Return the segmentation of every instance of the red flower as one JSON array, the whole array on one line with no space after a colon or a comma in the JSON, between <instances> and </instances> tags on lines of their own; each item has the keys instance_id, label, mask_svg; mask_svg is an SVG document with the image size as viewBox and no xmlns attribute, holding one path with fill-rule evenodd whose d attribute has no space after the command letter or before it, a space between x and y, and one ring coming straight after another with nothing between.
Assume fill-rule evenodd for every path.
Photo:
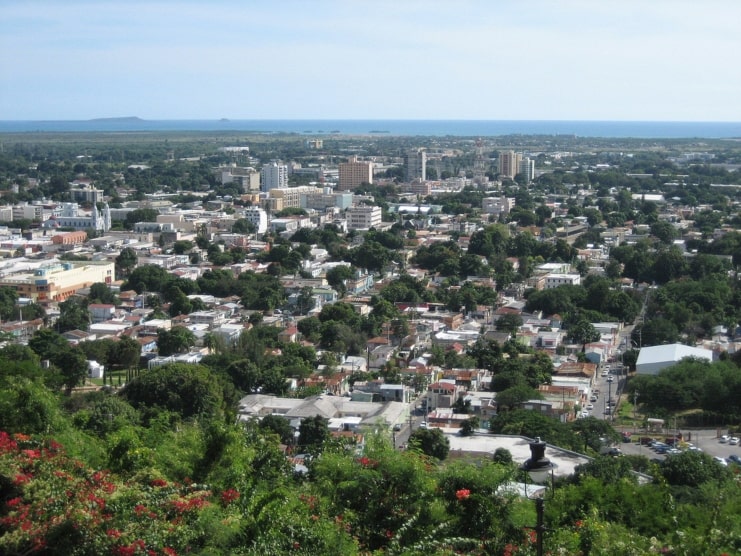
<instances>
[{"instance_id":1,"label":"red flower","mask_svg":"<svg viewBox=\"0 0 741 556\"><path fill-rule=\"evenodd\" d=\"M7 501L7 503L8 507L13 508L20 504L22 500L20 497L16 497Z\"/></svg>"},{"instance_id":2,"label":"red flower","mask_svg":"<svg viewBox=\"0 0 741 556\"><path fill-rule=\"evenodd\" d=\"M584 527L583 526L584 524L582 520L577 520L575 523L575 527L578 528Z\"/></svg>"},{"instance_id":3,"label":"red flower","mask_svg":"<svg viewBox=\"0 0 741 556\"><path fill-rule=\"evenodd\" d=\"M17 485L22 485L28 483L32 478L32 476L27 474L19 474L15 476L14 483Z\"/></svg>"},{"instance_id":4,"label":"red flower","mask_svg":"<svg viewBox=\"0 0 741 556\"><path fill-rule=\"evenodd\" d=\"M163 550L163 554L166 556L177 556L177 554L175 550L169 547L164 547Z\"/></svg>"},{"instance_id":5,"label":"red flower","mask_svg":"<svg viewBox=\"0 0 741 556\"><path fill-rule=\"evenodd\" d=\"M115 529L108 529L106 533L108 537L114 538L118 538L121 536L121 532L119 530Z\"/></svg>"},{"instance_id":6,"label":"red flower","mask_svg":"<svg viewBox=\"0 0 741 556\"><path fill-rule=\"evenodd\" d=\"M240 493L236 490L231 488L222 492L221 496L222 502L226 505L240 498Z\"/></svg>"},{"instance_id":7,"label":"red flower","mask_svg":"<svg viewBox=\"0 0 741 556\"><path fill-rule=\"evenodd\" d=\"M464 500L468 498L469 498L471 493L469 489L459 489L456 493L456 498L460 501Z\"/></svg>"},{"instance_id":8,"label":"red flower","mask_svg":"<svg viewBox=\"0 0 741 556\"><path fill-rule=\"evenodd\" d=\"M298 550L300 547L300 543L298 542L294 542L293 544L293 548L294 550Z\"/></svg>"},{"instance_id":9,"label":"red flower","mask_svg":"<svg viewBox=\"0 0 741 556\"><path fill-rule=\"evenodd\" d=\"M166 487L168 484L166 480L160 479L154 479L149 483L154 487Z\"/></svg>"}]
</instances>

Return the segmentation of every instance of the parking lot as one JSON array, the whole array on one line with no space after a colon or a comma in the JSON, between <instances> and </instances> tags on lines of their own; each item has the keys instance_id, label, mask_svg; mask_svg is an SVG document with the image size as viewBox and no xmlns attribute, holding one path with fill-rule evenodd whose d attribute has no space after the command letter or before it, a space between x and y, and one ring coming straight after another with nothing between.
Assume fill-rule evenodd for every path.
<instances>
[{"instance_id":1,"label":"parking lot","mask_svg":"<svg viewBox=\"0 0 741 556\"><path fill-rule=\"evenodd\" d=\"M726 442L723 443L719 442L719 437L726 432L715 429L703 429L705 430L682 431L685 441L690 442L695 446L707 454L713 457L721 457L726 460L730 455L735 454L741 457L741 444L733 445ZM624 454L629 454L642 455L651 459L664 459L665 455L658 454L647 446L642 445L636 441L629 443L622 443L619 447ZM631 437L635 440L642 436L650 436L660 439L673 437L671 431L664 434L658 434L654 433L648 434L639 432L635 432Z\"/></svg>"}]
</instances>

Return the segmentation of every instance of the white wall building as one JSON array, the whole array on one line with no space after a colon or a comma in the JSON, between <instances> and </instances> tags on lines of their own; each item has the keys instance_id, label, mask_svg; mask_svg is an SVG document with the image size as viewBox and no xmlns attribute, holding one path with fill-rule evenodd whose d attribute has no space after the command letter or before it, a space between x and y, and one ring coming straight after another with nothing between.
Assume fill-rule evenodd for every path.
<instances>
[{"instance_id":1,"label":"white wall building","mask_svg":"<svg viewBox=\"0 0 741 556\"><path fill-rule=\"evenodd\" d=\"M348 212L347 223L348 221L348 230L365 230L379 226L382 222L382 210L380 207L364 205L350 208Z\"/></svg>"},{"instance_id":2,"label":"white wall building","mask_svg":"<svg viewBox=\"0 0 741 556\"><path fill-rule=\"evenodd\" d=\"M247 207L244 211L244 218L254 225L258 234L264 234L268 228L268 219L266 211L258 207L253 206L251 207Z\"/></svg>"},{"instance_id":3,"label":"white wall building","mask_svg":"<svg viewBox=\"0 0 741 556\"><path fill-rule=\"evenodd\" d=\"M660 370L674 365L683 359L688 357L692 357L713 362L713 352L710 350L688 346L681 344L672 344L647 347L641 348L636 364L636 372L640 375L656 375Z\"/></svg>"},{"instance_id":4,"label":"white wall building","mask_svg":"<svg viewBox=\"0 0 741 556\"><path fill-rule=\"evenodd\" d=\"M283 188L288 187L288 166L273 161L261 168L260 177L261 190L266 192L278 188Z\"/></svg>"},{"instance_id":5,"label":"white wall building","mask_svg":"<svg viewBox=\"0 0 741 556\"><path fill-rule=\"evenodd\" d=\"M580 285L581 281L581 276L578 274L550 274L546 276L545 285L545 289L550 289L558 287L564 285Z\"/></svg>"}]
</instances>

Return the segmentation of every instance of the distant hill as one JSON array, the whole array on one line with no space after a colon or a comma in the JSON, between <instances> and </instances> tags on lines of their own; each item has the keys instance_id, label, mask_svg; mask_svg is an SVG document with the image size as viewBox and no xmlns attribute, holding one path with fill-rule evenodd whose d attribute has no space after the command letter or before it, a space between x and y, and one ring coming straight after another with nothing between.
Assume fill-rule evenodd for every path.
<instances>
[{"instance_id":1,"label":"distant hill","mask_svg":"<svg viewBox=\"0 0 741 556\"><path fill-rule=\"evenodd\" d=\"M118 122L144 122L145 120L135 116L130 116L126 117L118 117L98 118L94 118L87 121L94 122L109 122L113 123Z\"/></svg>"}]
</instances>

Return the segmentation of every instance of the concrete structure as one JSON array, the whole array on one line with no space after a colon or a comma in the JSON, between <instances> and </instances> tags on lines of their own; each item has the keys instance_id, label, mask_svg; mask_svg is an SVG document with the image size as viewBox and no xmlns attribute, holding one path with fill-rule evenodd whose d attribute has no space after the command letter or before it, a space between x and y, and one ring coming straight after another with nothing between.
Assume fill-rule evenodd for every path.
<instances>
[{"instance_id":1,"label":"concrete structure","mask_svg":"<svg viewBox=\"0 0 741 556\"><path fill-rule=\"evenodd\" d=\"M580 285L581 280L581 276L578 274L550 274L545 277L545 289L550 289L558 287L562 285Z\"/></svg>"},{"instance_id":2,"label":"concrete structure","mask_svg":"<svg viewBox=\"0 0 741 556\"><path fill-rule=\"evenodd\" d=\"M529 158L530 157L525 157L520 161L519 166L518 173L521 174L526 183L530 183L534 180L535 174L535 161Z\"/></svg>"},{"instance_id":3,"label":"concrete structure","mask_svg":"<svg viewBox=\"0 0 741 556\"><path fill-rule=\"evenodd\" d=\"M296 187L284 187L274 188L269 191L269 196L271 201L276 200L281 200L281 202L274 206L271 204L272 210L281 210L287 208L300 208L302 195L308 195L322 193L323 189L310 186L298 186Z\"/></svg>"},{"instance_id":4,"label":"concrete structure","mask_svg":"<svg viewBox=\"0 0 741 556\"><path fill-rule=\"evenodd\" d=\"M710 350L692 347L681 344L673 344L669 345L661 345L641 348L636 364L636 374L654 375L658 374L660 370L674 365L685 358L690 357L706 360L712 363L713 359L713 352Z\"/></svg>"},{"instance_id":5,"label":"concrete structure","mask_svg":"<svg viewBox=\"0 0 741 556\"><path fill-rule=\"evenodd\" d=\"M483 213L497 216L504 215L508 215L515 205L515 199L503 196L501 197L487 197L482 200L482 209Z\"/></svg>"},{"instance_id":6,"label":"concrete structure","mask_svg":"<svg viewBox=\"0 0 741 556\"><path fill-rule=\"evenodd\" d=\"M368 229L380 226L382 219L382 209L379 207L363 205L349 209L347 221L348 221L348 230L368 230Z\"/></svg>"},{"instance_id":7,"label":"concrete structure","mask_svg":"<svg viewBox=\"0 0 741 556\"><path fill-rule=\"evenodd\" d=\"M266 211L258 207L252 206L245 209L243 214L244 218L254 225L257 233L260 234L264 234L268 228L268 219Z\"/></svg>"},{"instance_id":8,"label":"concrete structure","mask_svg":"<svg viewBox=\"0 0 741 556\"><path fill-rule=\"evenodd\" d=\"M0 287L5 286L15 289L19 296L29 298L36 302L63 301L81 289L86 288L97 282L109 284L113 282L115 274L115 262L88 261L86 262L56 262L44 265L30 272L19 272L3 276L0 280Z\"/></svg>"},{"instance_id":9,"label":"concrete structure","mask_svg":"<svg viewBox=\"0 0 741 556\"><path fill-rule=\"evenodd\" d=\"M324 212L329 208L336 208L343 210L352 207L353 195L349 192L334 192L329 188L324 188L324 190L300 194L300 207L304 209L311 209Z\"/></svg>"},{"instance_id":10,"label":"concrete structure","mask_svg":"<svg viewBox=\"0 0 741 556\"><path fill-rule=\"evenodd\" d=\"M40 205L33 205L23 204L21 205L14 205L12 208L12 220L29 220L39 222L43 221L44 217L44 208Z\"/></svg>"},{"instance_id":11,"label":"concrete structure","mask_svg":"<svg viewBox=\"0 0 741 556\"><path fill-rule=\"evenodd\" d=\"M413 149L407 151L404 156L405 170L405 179L410 182L417 180L426 181L426 151L422 149Z\"/></svg>"},{"instance_id":12,"label":"concrete structure","mask_svg":"<svg viewBox=\"0 0 741 556\"><path fill-rule=\"evenodd\" d=\"M358 161L357 156L353 156L345 163L338 164L339 178L338 189L346 191L355 189L363 183L373 184L373 162Z\"/></svg>"},{"instance_id":13,"label":"concrete structure","mask_svg":"<svg viewBox=\"0 0 741 556\"><path fill-rule=\"evenodd\" d=\"M74 232L70 232L57 234L52 237L52 244L57 245L62 245L66 246L71 245L79 245L87 241L87 233L83 231L76 231Z\"/></svg>"},{"instance_id":14,"label":"concrete structure","mask_svg":"<svg viewBox=\"0 0 741 556\"><path fill-rule=\"evenodd\" d=\"M499 154L499 173L501 176L513 179L520 169L520 163L522 160L522 154L511 151L504 151Z\"/></svg>"},{"instance_id":15,"label":"concrete structure","mask_svg":"<svg viewBox=\"0 0 741 556\"><path fill-rule=\"evenodd\" d=\"M103 190L98 189L91 185L82 183L76 186L73 182L73 187L70 188L69 193L72 201L92 205L96 204L103 201Z\"/></svg>"},{"instance_id":16,"label":"concrete structure","mask_svg":"<svg viewBox=\"0 0 741 556\"><path fill-rule=\"evenodd\" d=\"M288 186L288 167L285 165L279 164L275 161L273 161L261 168L260 177L261 190L266 192L276 188L284 188Z\"/></svg>"}]
</instances>

